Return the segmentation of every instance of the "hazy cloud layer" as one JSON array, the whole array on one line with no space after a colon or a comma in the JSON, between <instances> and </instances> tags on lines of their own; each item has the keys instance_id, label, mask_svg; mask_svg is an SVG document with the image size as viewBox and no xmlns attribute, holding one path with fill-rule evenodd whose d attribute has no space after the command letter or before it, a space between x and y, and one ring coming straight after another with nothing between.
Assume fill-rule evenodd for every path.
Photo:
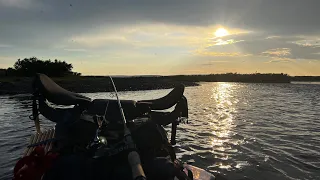
<instances>
[{"instance_id":1,"label":"hazy cloud layer","mask_svg":"<svg viewBox=\"0 0 320 180\"><path fill-rule=\"evenodd\" d=\"M88 30L97 29L108 26L111 28L125 24L154 23L163 23L198 26L205 26L215 24L221 24L234 27L278 34L310 34L319 33L320 25L318 19L320 12L318 8L320 5L320 1L316 0L303 1L299 0L203 0L196 1L192 0L164 0L160 1L146 0L122 0L114 1L108 0L88 1L70 0L72 1L58 0L53 1L45 0L0 0L0 19L1 23L0 30L0 38L9 41L14 37L19 38L29 39L33 37L38 37L45 38L50 33L52 38L61 37L84 32Z\"/></svg>"},{"instance_id":2,"label":"hazy cloud layer","mask_svg":"<svg viewBox=\"0 0 320 180\"><path fill-rule=\"evenodd\" d=\"M320 5L320 0L208 0L119 0L115 1L107 0L88 1L82 0L0 0L0 44L1 64L7 64L10 57L39 55L54 58L68 58L75 62L85 59L92 62L101 62L104 57L108 63L113 60L122 61L130 65L129 60L134 60L141 63L158 59L155 65L164 66L170 63L178 65L193 62L198 58L203 62L199 64L206 64L214 62L224 64L231 59L239 58L241 63L246 60L264 60L268 62L277 60L288 62L292 60L301 60L316 61L320 59L320 25L319 21L320 13L319 9ZM214 38L214 32L218 25L224 26L231 32L229 36ZM229 58L220 60L222 57Z\"/></svg>"}]
</instances>

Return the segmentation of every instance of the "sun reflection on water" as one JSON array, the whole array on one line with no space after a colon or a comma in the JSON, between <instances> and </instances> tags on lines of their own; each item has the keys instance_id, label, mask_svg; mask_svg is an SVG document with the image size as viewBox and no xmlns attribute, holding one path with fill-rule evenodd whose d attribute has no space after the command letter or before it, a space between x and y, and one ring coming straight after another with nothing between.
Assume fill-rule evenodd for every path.
<instances>
[{"instance_id":1,"label":"sun reflection on water","mask_svg":"<svg viewBox=\"0 0 320 180\"><path fill-rule=\"evenodd\" d=\"M211 121L209 124L212 130L212 136L210 144L212 145L212 153L220 157L218 158L226 162L229 158L229 152L233 151L232 147L230 147L230 144L238 145L240 142L234 142L230 136L232 136L233 130L235 126L233 122L234 121L232 113L236 111L236 107L235 105L238 101L233 97L235 89L235 84L219 82L212 89L211 100L213 104L214 102L216 107L213 111L208 117ZM227 169L231 168L231 166L222 162L217 162L213 165L222 169Z\"/></svg>"}]
</instances>

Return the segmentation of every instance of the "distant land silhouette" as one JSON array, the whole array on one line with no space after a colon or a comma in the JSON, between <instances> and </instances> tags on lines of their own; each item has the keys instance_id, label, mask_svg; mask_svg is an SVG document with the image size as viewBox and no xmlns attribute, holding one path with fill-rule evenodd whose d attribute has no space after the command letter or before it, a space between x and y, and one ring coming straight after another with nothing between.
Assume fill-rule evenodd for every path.
<instances>
[{"instance_id":1,"label":"distant land silhouette","mask_svg":"<svg viewBox=\"0 0 320 180\"><path fill-rule=\"evenodd\" d=\"M12 68L4 69L0 69L0 94L19 94L32 93L31 88L33 76L37 73L42 73L46 74L54 80L59 85L71 91L78 92L109 92L113 90L108 76L81 76L81 74L76 72L72 72L73 64L69 64L64 61L57 60L53 61L49 60L41 60L35 57L18 59ZM289 83L292 81L316 81L320 82L320 76L291 76L282 73L278 74L271 73L265 74L258 73L250 74L226 73L224 74L192 75L157 76L113 76L118 90L121 91L126 91L147 90L172 88L178 84L183 84L186 86L195 86L199 85L199 82L232 82L255 83Z\"/></svg>"},{"instance_id":2,"label":"distant land silhouette","mask_svg":"<svg viewBox=\"0 0 320 180\"><path fill-rule=\"evenodd\" d=\"M82 74L74 72L72 72L73 66L74 65L67 63L67 62L55 59L54 61L48 60L43 60L39 59L36 57L31 57L29 58L19 59L14 63L13 68L10 68L2 70L3 73L0 72L0 77L2 73L6 76L14 76L31 77L35 75L37 73L43 73L51 77L61 77L65 76L72 75L78 76Z\"/></svg>"}]
</instances>

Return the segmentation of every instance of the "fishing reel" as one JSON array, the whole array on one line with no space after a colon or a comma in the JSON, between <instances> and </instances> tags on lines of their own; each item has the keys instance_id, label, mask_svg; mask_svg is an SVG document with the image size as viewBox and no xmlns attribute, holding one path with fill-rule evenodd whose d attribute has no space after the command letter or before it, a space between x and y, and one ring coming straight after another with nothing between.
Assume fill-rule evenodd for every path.
<instances>
[{"instance_id":1,"label":"fishing reel","mask_svg":"<svg viewBox=\"0 0 320 180\"><path fill-rule=\"evenodd\" d=\"M100 107L100 111L96 110L96 114L91 116L93 121L97 128L93 140L88 144L87 148L94 158L109 157L117 155L127 151L128 152L136 149L136 145L126 135L123 122L119 118L119 117L107 114L108 108L112 108L112 106L108 100L101 101L99 102L104 102L104 108ZM125 124L131 129L135 129L139 127L148 122L150 118L147 113L142 116L129 121Z\"/></svg>"}]
</instances>

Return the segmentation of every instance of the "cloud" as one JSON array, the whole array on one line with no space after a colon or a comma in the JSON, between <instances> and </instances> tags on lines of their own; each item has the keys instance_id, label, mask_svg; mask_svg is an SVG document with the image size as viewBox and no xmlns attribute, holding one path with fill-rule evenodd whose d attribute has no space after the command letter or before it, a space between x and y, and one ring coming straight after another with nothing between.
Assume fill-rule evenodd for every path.
<instances>
[{"instance_id":1,"label":"cloud","mask_svg":"<svg viewBox=\"0 0 320 180\"><path fill-rule=\"evenodd\" d=\"M263 57L270 57L270 61L269 59L268 63L277 62L291 62L296 60L291 58L293 57L289 57L293 54L291 54L291 49L287 48L277 48L275 49L271 49L261 53Z\"/></svg>"},{"instance_id":2,"label":"cloud","mask_svg":"<svg viewBox=\"0 0 320 180\"><path fill-rule=\"evenodd\" d=\"M320 46L320 37L305 37L300 40L294 41L293 41L290 43L296 44L303 47L308 47L319 48Z\"/></svg>"},{"instance_id":3,"label":"cloud","mask_svg":"<svg viewBox=\"0 0 320 180\"><path fill-rule=\"evenodd\" d=\"M80 34L81 35L76 34L70 38L69 38L68 42L72 42L77 43L88 46L97 46L95 47L104 46L107 44L129 44L139 46L174 46L183 45L198 46L206 42L207 38L212 38L213 35L209 33L212 33L216 27L207 27L195 28L186 26L182 26L161 24L156 24L152 24L144 25L127 25L122 27L118 29L110 29L106 28L100 32L92 32Z\"/></svg>"},{"instance_id":4,"label":"cloud","mask_svg":"<svg viewBox=\"0 0 320 180\"><path fill-rule=\"evenodd\" d=\"M28 9L33 6L31 5L34 3L36 3L31 0L0 0L0 5L1 5L5 7L13 8L24 9Z\"/></svg>"},{"instance_id":5,"label":"cloud","mask_svg":"<svg viewBox=\"0 0 320 180\"><path fill-rule=\"evenodd\" d=\"M287 1L271 0L201 0L197 1L189 0L164 0L160 2L153 0L148 1L142 0L129 1L125 0L114 1L108 0L101 0L93 2L82 0L71 0L67 2L63 0L48 1L44 1L33 0L34 5L39 4L43 1L43 17L37 21L50 20L55 23L77 23L81 22L87 24L90 20L94 23L127 24L134 24L144 22L154 22L185 25L205 26L213 24L224 24L229 26L240 27L246 29L245 26L254 29L278 29L282 31L286 30L287 32L300 30L308 30L309 27L319 27L316 19L319 15L318 7L320 3L316 0L309 0L308 3L300 0L291 0L289 4ZM15 2L29 2L32 0L13 0ZM16 15L24 15L29 13L23 12ZM11 0L1 0L5 2L10 2Z\"/></svg>"},{"instance_id":6,"label":"cloud","mask_svg":"<svg viewBox=\"0 0 320 180\"><path fill-rule=\"evenodd\" d=\"M85 52L88 50L84 49L64 49L65 51L78 52Z\"/></svg>"},{"instance_id":7,"label":"cloud","mask_svg":"<svg viewBox=\"0 0 320 180\"><path fill-rule=\"evenodd\" d=\"M217 60L215 61L211 61L203 63L200 65L206 66L210 66L215 64L224 63L231 63L231 61L221 60Z\"/></svg>"},{"instance_id":8,"label":"cloud","mask_svg":"<svg viewBox=\"0 0 320 180\"><path fill-rule=\"evenodd\" d=\"M287 48L278 48L274 49L271 49L261 53L264 55L275 57L284 57L290 55L291 55L291 49Z\"/></svg>"},{"instance_id":9,"label":"cloud","mask_svg":"<svg viewBox=\"0 0 320 180\"><path fill-rule=\"evenodd\" d=\"M91 64L105 62L110 64L115 59L123 64L135 62L145 64L151 61L157 65L166 62L167 64L176 63L194 62L198 60L210 61L214 59L218 61L224 61L228 59L252 62L286 61L320 60L319 32L320 26L318 22L320 1L316 0L311 0L307 2L300 0L247 0L164 0L160 1L152 0L137 0L133 1L125 0L112 1L108 0L89 1L81 0L56 0L52 1L34 0L0 0L0 55L11 57L18 56L22 57L36 55L53 58L60 57L71 60L76 63L78 59L90 57ZM220 26L226 28L230 35L214 39L214 32Z\"/></svg>"},{"instance_id":10,"label":"cloud","mask_svg":"<svg viewBox=\"0 0 320 180\"><path fill-rule=\"evenodd\" d=\"M106 28L111 29L119 29L125 25L166 24L183 26L204 27L221 24L230 27L243 29L247 29L258 32L267 32L271 34L287 35L316 34L320 26L316 17L319 17L320 13L318 9L320 2L316 0L309 0L308 3L300 0L283 1L275 0L201 0L197 1L189 0L177 0L149 1L141 0L129 1L125 0L113 1L109 0L89 1L82 0L80 1L72 0L68 1L60 0L51 1L29 0L1 0L0 13L0 38L7 43L14 42L20 42L13 39L19 39L24 42L32 43L31 40L49 38L50 41L64 39L69 36L86 32L90 32L96 29ZM29 9L20 10L25 7L29 7Z\"/></svg>"},{"instance_id":11,"label":"cloud","mask_svg":"<svg viewBox=\"0 0 320 180\"><path fill-rule=\"evenodd\" d=\"M298 36L284 35L270 38L269 33L250 33L246 34L241 34L230 37L224 37L222 40L224 41L231 37L234 41L238 41L237 43L230 45L226 45L229 47L223 47L225 48L237 50L246 54L252 54L257 56L262 55L285 55L293 59L319 59L320 61L320 56L314 53L320 52L320 47L317 43L317 37L311 36ZM210 47L211 51L217 51L218 47ZM308 42L306 46L305 42ZM219 49L223 50L222 48Z\"/></svg>"},{"instance_id":12,"label":"cloud","mask_svg":"<svg viewBox=\"0 0 320 180\"><path fill-rule=\"evenodd\" d=\"M68 40L69 42L70 43L74 43L76 46L77 44L80 45L90 47L99 47L107 45L120 45L131 44L125 37L118 35L111 35L103 34L99 34L97 35L93 35L77 36L73 37Z\"/></svg>"},{"instance_id":13,"label":"cloud","mask_svg":"<svg viewBox=\"0 0 320 180\"><path fill-rule=\"evenodd\" d=\"M284 57L271 57L271 58L267 63L282 62L292 62L296 60L290 58Z\"/></svg>"},{"instance_id":14,"label":"cloud","mask_svg":"<svg viewBox=\"0 0 320 180\"><path fill-rule=\"evenodd\" d=\"M12 48L13 46L12 45L4 44L0 44L0 48Z\"/></svg>"},{"instance_id":15,"label":"cloud","mask_svg":"<svg viewBox=\"0 0 320 180\"><path fill-rule=\"evenodd\" d=\"M240 52L218 52L202 51L196 51L195 54L197 56L204 56L219 57L244 57L251 56L251 54L244 54Z\"/></svg>"},{"instance_id":16,"label":"cloud","mask_svg":"<svg viewBox=\"0 0 320 180\"><path fill-rule=\"evenodd\" d=\"M226 40L218 39L212 42L215 43L212 45L228 45L237 43L242 41L244 40L240 40L236 41L233 39Z\"/></svg>"},{"instance_id":17,"label":"cloud","mask_svg":"<svg viewBox=\"0 0 320 180\"><path fill-rule=\"evenodd\" d=\"M270 36L266 37L266 39L272 39L281 38L281 36Z\"/></svg>"}]
</instances>

